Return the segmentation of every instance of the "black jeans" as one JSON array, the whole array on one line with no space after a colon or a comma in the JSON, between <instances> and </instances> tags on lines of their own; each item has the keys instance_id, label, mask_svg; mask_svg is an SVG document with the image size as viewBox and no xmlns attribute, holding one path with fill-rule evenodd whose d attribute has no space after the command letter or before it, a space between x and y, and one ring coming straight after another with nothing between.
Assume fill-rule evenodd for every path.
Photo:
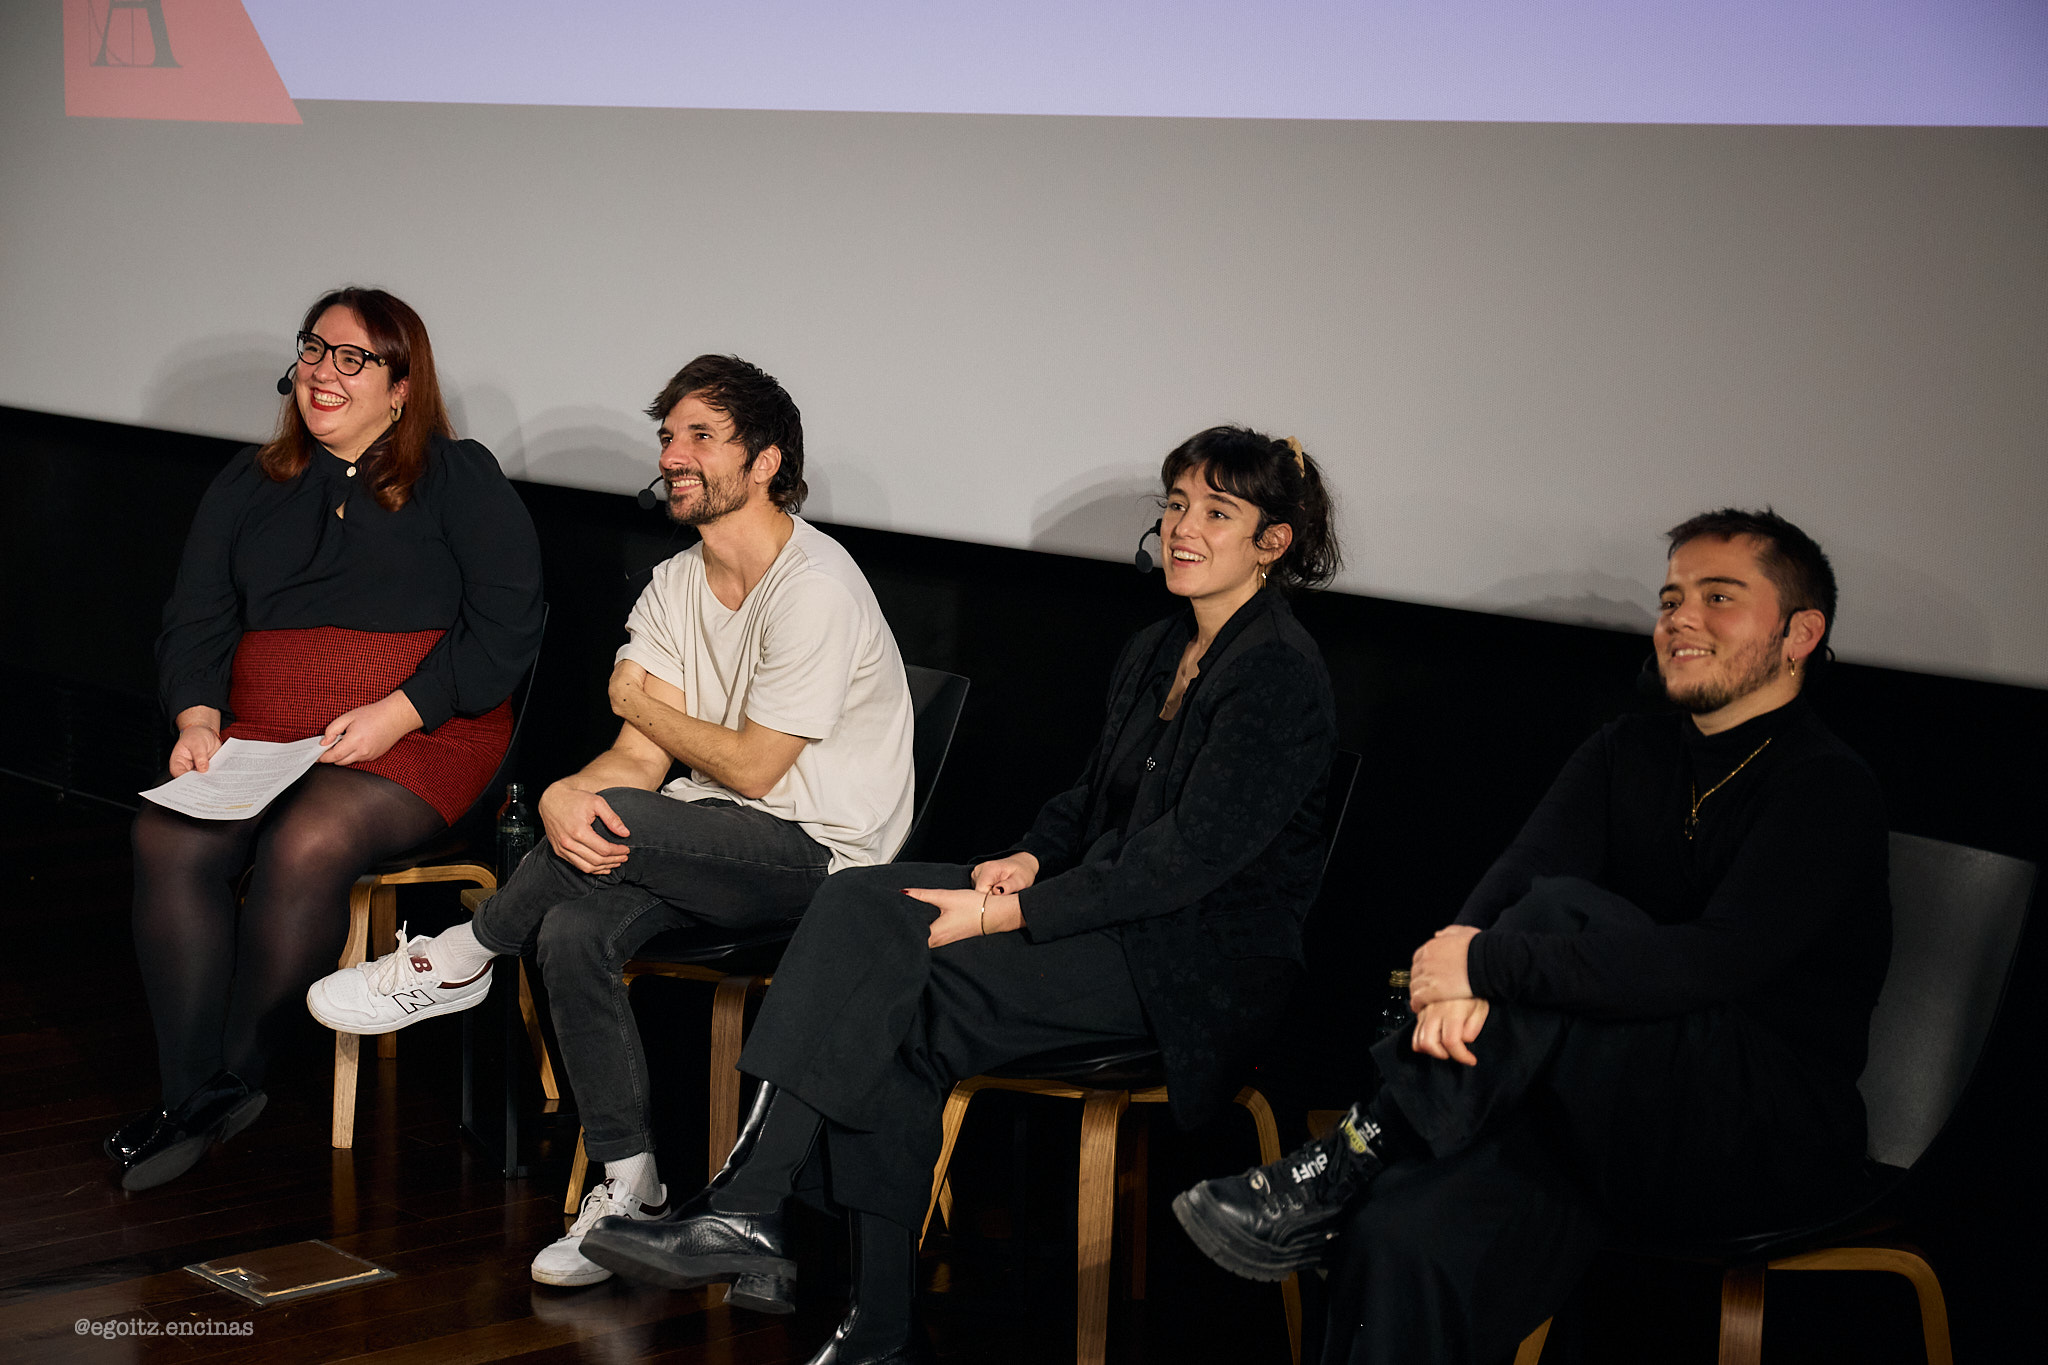
<instances>
[{"instance_id":1,"label":"black jeans","mask_svg":"<svg viewBox=\"0 0 2048 1365\"><path fill-rule=\"evenodd\" d=\"M1473 1050L1480 1063L1472 1068L1413 1052L1404 1031L1374 1048L1386 1096L1429 1147L1430 1157L1394 1162L1350 1215L1333 1279L1324 1363L1486 1361L1511 1355L1517 1341L1562 1304L1603 1242L1617 1230L1641 1239L1749 1234L1851 1207L1861 1194L1862 1108L1855 1092L1817 1082L1784 1043L1726 1004L1655 1019L1601 1019L1495 1001ZM1642 918L1636 907L1587 883L1561 880L1540 885L1501 919L1509 928L1558 933L1595 932Z\"/></svg>"},{"instance_id":2,"label":"black jeans","mask_svg":"<svg viewBox=\"0 0 2048 1365\"><path fill-rule=\"evenodd\" d=\"M902 887L961 888L971 884L969 867L944 864L899 864L841 871L822 887L783 959L741 1058L741 1070L787 1089L825 1116L826 1193L834 1203L916 1229L922 1224L930 1194L944 1102L954 1081L1033 1053L1080 1042L1147 1037L1147 1029L1117 934L1106 929L1035 944L1016 932L969 938L932 950L926 945L934 908L902 893Z\"/></svg>"},{"instance_id":3,"label":"black jeans","mask_svg":"<svg viewBox=\"0 0 2048 1365\"><path fill-rule=\"evenodd\" d=\"M629 858L613 873L598 876L580 872L543 844L526 857L507 884L477 911L473 927L478 942L497 954L537 953L570 1085L574 1090L590 1159L607 1162L654 1150L646 1062L622 974L624 964L649 938L665 930L703 925L740 929L801 915L827 874L830 852L795 824L725 800L681 801L643 790L616 787L601 794L632 832L624 838L600 829L605 838L631 847Z\"/></svg>"}]
</instances>

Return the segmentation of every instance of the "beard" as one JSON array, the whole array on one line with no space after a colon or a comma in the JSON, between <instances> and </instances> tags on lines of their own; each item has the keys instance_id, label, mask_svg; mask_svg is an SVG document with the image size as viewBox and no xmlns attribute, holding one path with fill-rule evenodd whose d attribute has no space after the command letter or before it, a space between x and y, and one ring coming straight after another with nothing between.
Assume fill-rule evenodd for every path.
<instances>
[{"instance_id":1,"label":"beard","mask_svg":"<svg viewBox=\"0 0 2048 1365\"><path fill-rule=\"evenodd\" d=\"M668 503L668 516L676 524L693 527L702 527L740 509L747 502L747 485L744 477L738 475L726 482L716 482L699 471L700 483L694 505L685 508L679 507L673 483Z\"/></svg>"},{"instance_id":2,"label":"beard","mask_svg":"<svg viewBox=\"0 0 2048 1365\"><path fill-rule=\"evenodd\" d=\"M1781 675L1785 666L1778 647L1780 640L1758 641L1728 659L1726 667L1709 676L1678 687L1665 678L1664 687L1666 697L1681 709L1693 715L1707 714L1721 709L1765 687Z\"/></svg>"}]
</instances>

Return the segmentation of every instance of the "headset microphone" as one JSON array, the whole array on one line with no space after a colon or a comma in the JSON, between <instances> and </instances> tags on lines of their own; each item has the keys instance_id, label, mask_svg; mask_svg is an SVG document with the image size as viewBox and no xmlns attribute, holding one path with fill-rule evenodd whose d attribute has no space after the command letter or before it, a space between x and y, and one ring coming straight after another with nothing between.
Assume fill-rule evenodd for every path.
<instances>
[{"instance_id":1,"label":"headset microphone","mask_svg":"<svg viewBox=\"0 0 2048 1365\"><path fill-rule=\"evenodd\" d=\"M1150 573L1160 565L1144 547L1146 539L1159 536L1163 523L1162 519L1155 521L1153 526L1141 534L1134 560L1135 567L1141 573ZM1163 555L1163 541L1161 549Z\"/></svg>"},{"instance_id":2,"label":"headset microphone","mask_svg":"<svg viewBox=\"0 0 2048 1365\"><path fill-rule=\"evenodd\" d=\"M285 373L276 382L276 390L280 396L290 395L293 391L294 383L294 376L298 363L296 359Z\"/></svg>"},{"instance_id":3,"label":"headset microphone","mask_svg":"<svg viewBox=\"0 0 2048 1365\"><path fill-rule=\"evenodd\" d=\"M667 477L663 474L657 474L647 487L639 491L636 496L637 503L643 510L650 510L664 499L654 490L665 483Z\"/></svg>"}]
</instances>

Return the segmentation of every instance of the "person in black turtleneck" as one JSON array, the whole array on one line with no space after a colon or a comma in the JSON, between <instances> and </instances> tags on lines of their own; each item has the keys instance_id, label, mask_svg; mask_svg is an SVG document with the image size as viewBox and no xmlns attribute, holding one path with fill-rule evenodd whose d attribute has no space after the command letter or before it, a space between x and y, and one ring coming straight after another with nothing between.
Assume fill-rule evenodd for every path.
<instances>
[{"instance_id":1,"label":"person in black turtleneck","mask_svg":"<svg viewBox=\"0 0 2048 1365\"><path fill-rule=\"evenodd\" d=\"M1835 617L1835 579L1821 548L1783 517L1726 509L1675 527L1654 639L1658 672L1678 714L1626 717L1603 728L1578 749L1515 841L1482 879L1455 920L1416 951L1410 983L1417 1023L1373 1048L1383 1086L1328 1135L1269 1167L1195 1186L1174 1202L1196 1244L1227 1270L1263 1280L1334 1259L1325 1362L1458 1361L1503 1357L1563 1301L1606 1236L1731 1236L1848 1206L1861 1191L1866 1122L1857 1083L1890 950L1886 823L1876 779L1800 697Z\"/></svg>"}]
</instances>

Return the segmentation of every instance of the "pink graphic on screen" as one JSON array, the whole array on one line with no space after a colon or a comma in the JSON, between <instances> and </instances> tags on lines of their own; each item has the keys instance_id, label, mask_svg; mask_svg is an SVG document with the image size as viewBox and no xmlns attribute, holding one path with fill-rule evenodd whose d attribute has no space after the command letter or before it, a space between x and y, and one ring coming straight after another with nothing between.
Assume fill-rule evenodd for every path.
<instances>
[{"instance_id":1,"label":"pink graphic on screen","mask_svg":"<svg viewBox=\"0 0 2048 1365\"><path fill-rule=\"evenodd\" d=\"M255 123L300 123L300 116L240 0L65 0L63 54L66 113L73 116Z\"/></svg>"},{"instance_id":2,"label":"pink graphic on screen","mask_svg":"<svg viewBox=\"0 0 2048 1365\"><path fill-rule=\"evenodd\" d=\"M2048 125L2048 4L2038 0L1207 0L903 0L855 5L843 0L646 0L346 1L345 9L312 0L67 0L67 109L109 115L135 105L141 116L294 121L278 112L288 99L631 107L1176 117L1747 124ZM73 59L112 5L132 29L139 9L161 8L180 64L190 43L181 30L219 35L215 76L178 76L158 67L82 68ZM165 113L174 90L196 108L271 112Z\"/></svg>"}]
</instances>

